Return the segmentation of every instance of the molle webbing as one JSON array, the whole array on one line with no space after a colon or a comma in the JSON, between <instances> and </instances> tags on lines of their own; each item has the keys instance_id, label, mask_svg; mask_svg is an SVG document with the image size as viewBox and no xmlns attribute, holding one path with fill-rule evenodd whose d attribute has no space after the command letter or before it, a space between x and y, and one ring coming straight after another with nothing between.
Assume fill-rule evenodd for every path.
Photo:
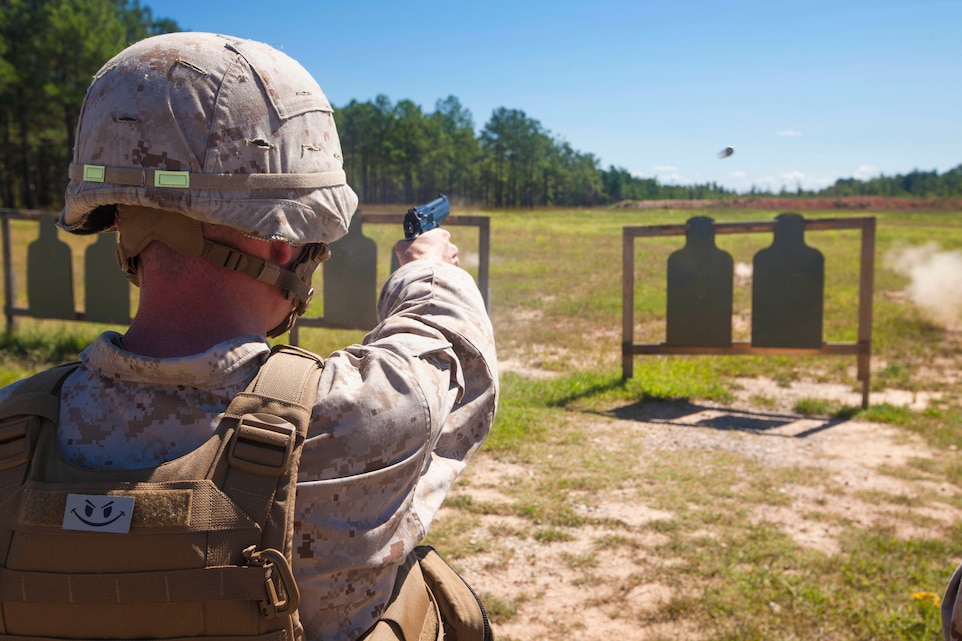
<instances>
[{"instance_id":1,"label":"molle webbing","mask_svg":"<svg viewBox=\"0 0 962 641\"><path fill-rule=\"evenodd\" d=\"M100 573L59 573L19 571L0 568L0 600L4 603L32 603L86 605L122 605L230 600L257 601L264 599L264 584L269 578L263 568L239 566L214 567L173 571Z\"/></svg>"}]
</instances>

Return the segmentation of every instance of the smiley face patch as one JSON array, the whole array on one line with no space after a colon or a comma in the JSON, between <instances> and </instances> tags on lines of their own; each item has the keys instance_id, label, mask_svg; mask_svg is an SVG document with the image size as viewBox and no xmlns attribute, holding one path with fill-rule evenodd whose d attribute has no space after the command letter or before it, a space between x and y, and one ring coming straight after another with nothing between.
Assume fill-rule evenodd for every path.
<instances>
[{"instance_id":1,"label":"smiley face patch","mask_svg":"<svg viewBox=\"0 0 962 641\"><path fill-rule=\"evenodd\" d=\"M128 533L131 523L135 499L130 496L68 494L63 519L63 529L93 532Z\"/></svg>"}]
</instances>

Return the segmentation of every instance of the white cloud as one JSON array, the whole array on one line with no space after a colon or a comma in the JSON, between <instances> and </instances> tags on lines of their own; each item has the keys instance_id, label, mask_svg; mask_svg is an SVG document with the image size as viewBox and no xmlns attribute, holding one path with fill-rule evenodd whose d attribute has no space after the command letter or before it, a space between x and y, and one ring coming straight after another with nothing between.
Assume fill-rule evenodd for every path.
<instances>
[{"instance_id":1,"label":"white cloud","mask_svg":"<svg viewBox=\"0 0 962 641\"><path fill-rule=\"evenodd\" d=\"M653 172L658 181L663 184L687 184L690 182L695 182L688 179L683 179L677 167L669 165L653 166Z\"/></svg>"},{"instance_id":2,"label":"white cloud","mask_svg":"<svg viewBox=\"0 0 962 641\"><path fill-rule=\"evenodd\" d=\"M775 189L780 190L783 186L790 191L800 187L807 190L819 190L834 184L835 178L812 176L808 175L801 171L795 170L796 171L785 172L779 175L781 180L775 184Z\"/></svg>"},{"instance_id":3,"label":"white cloud","mask_svg":"<svg viewBox=\"0 0 962 641\"><path fill-rule=\"evenodd\" d=\"M749 175L742 172L734 172L729 175L732 179L729 186L745 192L752 187L777 193L784 189L793 193L799 186L804 190L818 190L826 187L834 183L834 178L811 176L799 170L780 172L776 175Z\"/></svg>"},{"instance_id":4,"label":"white cloud","mask_svg":"<svg viewBox=\"0 0 962 641\"><path fill-rule=\"evenodd\" d=\"M801 136L803 132L795 130L787 129L776 132L776 135L782 137L794 137Z\"/></svg>"},{"instance_id":5,"label":"white cloud","mask_svg":"<svg viewBox=\"0 0 962 641\"><path fill-rule=\"evenodd\" d=\"M796 171L783 172L780 176L785 183L797 183L804 182L808 177L802 171Z\"/></svg>"},{"instance_id":6,"label":"white cloud","mask_svg":"<svg viewBox=\"0 0 962 641\"><path fill-rule=\"evenodd\" d=\"M832 175L810 175L801 170L791 170L774 173L758 174L743 170L730 171L722 178L704 174L700 172L690 173L680 171L678 167L670 165L653 166L650 172L633 172L632 175L638 178L655 178L663 185L686 185L703 184L707 182L716 182L725 188L734 190L739 193L748 193L753 187L759 190L777 193L783 190L793 193L800 187L804 190L821 190L834 184L836 177Z\"/></svg>"},{"instance_id":7,"label":"white cloud","mask_svg":"<svg viewBox=\"0 0 962 641\"><path fill-rule=\"evenodd\" d=\"M876 177L878 174L878 169L871 165L862 165L855 171L854 178L861 180L867 180Z\"/></svg>"}]
</instances>

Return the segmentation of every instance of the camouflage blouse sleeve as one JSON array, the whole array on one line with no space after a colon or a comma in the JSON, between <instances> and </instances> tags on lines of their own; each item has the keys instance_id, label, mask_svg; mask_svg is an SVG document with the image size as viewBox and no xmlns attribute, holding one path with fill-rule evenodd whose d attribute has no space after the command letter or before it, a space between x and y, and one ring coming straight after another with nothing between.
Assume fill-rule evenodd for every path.
<instances>
[{"instance_id":1,"label":"camouflage blouse sleeve","mask_svg":"<svg viewBox=\"0 0 962 641\"><path fill-rule=\"evenodd\" d=\"M395 271L383 288L379 305L380 322L361 343L335 352L326 359L299 471L295 520L294 571L301 590L302 620L313 636L324 638L354 638L377 619L390 595L397 567L423 538L450 487L488 433L494 417L498 393L498 376L492 327L476 285L467 271L448 265L417 260Z\"/></svg>"},{"instance_id":2,"label":"camouflage blouse sleeve","mask_svg":"<svg viewBox=\"0 0 962 641\"><path fill-rule=\"evenodd\" d=\"M379 314L384 320L370 337L374 343L390 340L404 333L450 344L448 349L425 353L423 357L439 372L448 372L450 376L439 378L439 385L447 383L448 389L433 390L442 403L434 416L432 453L427 471L419 483L417 501L419 514L426 528L452 483L487 435L493 420L498 396L498 375L492 326L479 291L472 278L464 270L445 264L417 261L397 271L384 286L379 304Z\"/></svg>"}]
</instances>

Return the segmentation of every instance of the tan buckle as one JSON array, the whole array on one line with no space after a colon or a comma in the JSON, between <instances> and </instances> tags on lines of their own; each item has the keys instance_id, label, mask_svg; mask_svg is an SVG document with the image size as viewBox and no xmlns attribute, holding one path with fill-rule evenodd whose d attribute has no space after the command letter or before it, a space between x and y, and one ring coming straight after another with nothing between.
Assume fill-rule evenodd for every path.
<instances>
[{"instance_id":1,"label":"tan buckle","mask_svg":"<svg viewBox=\"0 0 962 641\"><path fill-rule=\"evenodd\" d=\"M271 414L253 413L242 416L232 436L228 451L228 460L231 466L252 473L265 476L279 476L286 471L294 448L296 429L290 422Z\"/></svg>"},{"instance_id":2,"label":"tan buckle","mask_svg":"<svg viewBox=\"0 0 962 641\"><path fill-rule=\"evenodd\" d=\"M268 549L257 551L252 546L244 550L244 556L248 558L251 565L268 569L265 585L267 593L267 599L259 602L262 614L269 619L288 614L296 610L299 605L300 595L291 568L283 554L275 549ZM280 594L286 595L283 599Z\"/></svg>"}]
</instances>

